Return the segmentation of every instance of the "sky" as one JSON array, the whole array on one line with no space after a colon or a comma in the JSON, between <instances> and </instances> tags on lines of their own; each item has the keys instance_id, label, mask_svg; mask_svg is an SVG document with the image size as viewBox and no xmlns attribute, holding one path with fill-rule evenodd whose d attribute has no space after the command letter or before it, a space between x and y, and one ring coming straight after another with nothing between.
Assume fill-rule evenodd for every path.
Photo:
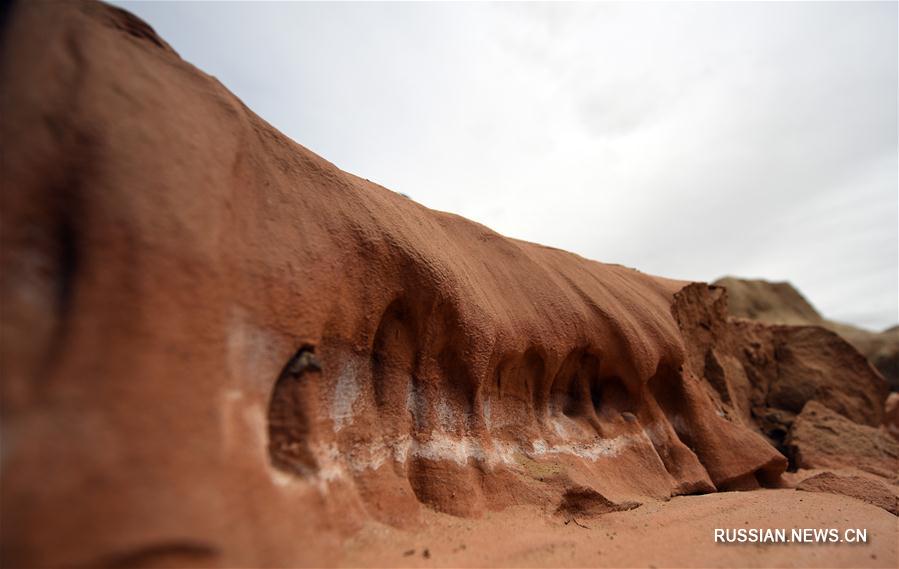
<instances>
[{"instance_id":1,"label":"sky","mask_svg":"<svg viewBox=\"0 0 899 569\"><path fill-rule=\"evenodd\" d=\"M151 24L182 57L217 78L262 117L291 138L344 169L402 193L431 208L458 213L512 237L566 249L595 260L618 263L667 277L709 281L725 275L791 282L827 317L878 330L899 323L899 87L899 16L897 3L392 3L119 3Z\"/></svg>"}]
</instances>

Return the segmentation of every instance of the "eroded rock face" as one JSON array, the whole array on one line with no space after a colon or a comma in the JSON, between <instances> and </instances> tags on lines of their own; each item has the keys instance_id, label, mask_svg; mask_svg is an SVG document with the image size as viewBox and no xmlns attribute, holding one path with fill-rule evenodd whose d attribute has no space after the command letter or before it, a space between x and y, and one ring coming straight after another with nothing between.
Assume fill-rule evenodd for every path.
<instances>
[{"instance_id":1,"label":"eroded rock face","mask_svg":"<svg viewBox=\"0 0 899 569\"><path fill-rule=\"evenodd\" d=\"M899 393L894 392L889 395L885 404L885 408L883 426L885 430L898 440L899 440Z\"/></svg>"},{"instance_id":2,"label":"eroded rock face","mask_svg":"<svg viewBox=\"0 0 899 569\"><path fill-rule=\"evenodd\" d=\"M875 427L881 424L887 388L883 379L853 347L834 333L818 326L797 326L771 325L740 319L727 318L727 293L722 287L693 284L679 292L673 310L684 334L688 362L707 382L720 413L737 423L760 430L774 446L781 448L799 413L812 401L822 405L861 425Z\"/></svg>"},{"instance_id":3,"label":"eroded rock face","mask_svg":"<svg viewBox=\"0 0 899 569\"><path fill-rule=\"evenodd\" d=\"M883 430L851 422L843 416L814 401L809 401L795 421L785 443L797 466L803 468L854 467L893 480L899 470L899 443Z\"/></svg>"},{"instance_id":4,"label":"eroded rock face","mask_svg":"<svg viewBox=\"0 0 899 569\"><path fill-rule=\"evenodd\" d=\"M423 506L466 517L518 503L545 504L550 512L598 514L677 494L755 487L775 481L787 462L757 431L753 412L771 392L779 334L762 325L728 322L721 289L652 277L628 268L592 262L567 252L509 239L460 217L432 210L341 170L276 132L217 82L180 59L148 26L126 12L98 3L25 3L14 5L3 31L0 114L4 182L0 206L0 300L3 306L0 382L4 444L0 492L4 523L0 555L9 566L74 564L295 565L328 559L336 539L369 518L409 527Z\"/></svg>"},{"instance_id":5,"label":"eroded rock face","mask_svg":"<svg viewBox=\"0 0 899 569\"><path fill-rule=\"evenodd\" d=\"M825 319L815 309L790 283L725 277L716 281L715 285L725 287L729 293L728 312L736 317L747 318L773 324L780 324L823 327L839 335L855 347L885 378L892 391L899 391L899 325L880 332L873 332L847 324Z\"/></svg>"}]
</instances>

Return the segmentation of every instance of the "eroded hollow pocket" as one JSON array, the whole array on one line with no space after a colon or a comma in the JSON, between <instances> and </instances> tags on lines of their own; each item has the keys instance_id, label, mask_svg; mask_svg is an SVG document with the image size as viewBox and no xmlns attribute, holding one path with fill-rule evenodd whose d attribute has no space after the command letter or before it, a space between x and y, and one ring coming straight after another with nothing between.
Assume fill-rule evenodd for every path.
<instances>
[{"instance_id":1,"label":"eroded hollow pocket","mask_svg":"<svg viewBox=\"0 0 899 569\"><path fill-rule=\"evenodd\" d=\"M599 377L590 384L590 401L597 416L601 418L613 418L625 413L634 414L637 409L636 400L620 377L614 376L609 377Z\"/></svg>"},{"instance_id":2,"label":"eroded hollow pocket","mask_svg":"<svg viewBox=\"0 0 899 569\"><path fill-rule=\"evenodd\" d=\"M316 399L312 396L323 367L315 355L315 347L307 344L302 346L285 364L274 386L268 409L268 450L272 465L281 470L295 474L307 475L317 470L317 464L310 447L312 405Z\"/></svg>"}]
</instances>

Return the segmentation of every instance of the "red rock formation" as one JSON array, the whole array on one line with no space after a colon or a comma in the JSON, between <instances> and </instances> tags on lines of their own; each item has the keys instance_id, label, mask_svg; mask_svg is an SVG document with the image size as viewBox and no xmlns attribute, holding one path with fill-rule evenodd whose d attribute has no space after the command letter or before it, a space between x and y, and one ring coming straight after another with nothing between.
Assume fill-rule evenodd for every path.
<instances>
[{"instance_id":1,"label":"red rock formation","mask_svg":"<svg viewBox=\"0 0 899 569\"><path fill-rule=\"evenodd\" d=\"M718 410L732 421L750 427L756 426L780 449L796 417L809 402L813 401L837 412L858 424L873 427L880 425L887 391L885 381L852 346L831 331L815 326L794 326L770 325L727 317L727 297L722 287L693 284L677 294L681 302L675 303L674 312L684 333L688 362L710 385Z\"/></svg>"},{"instance_id":2,"label":"red rock formation","mask_svg":"<svg viewBox=\"0 0 899 569\"><path fill-rule=\"evenodd\" d=\"M212 78L183 61L147 25L126 12L102 4L19 2L4 23L0 67L3 192L0 196L0 300L3 306L0 352L3 448L0 495L4 525L0 554L6 566L75 564L292 565L325 560L335 537L371 518L398 525L413 525L422 505L465 517L523 502L547 505L551 511L599 513L676 495L774 483L787 461L756 432L752 406L775 389L770 368L782 331L727 321L719 288L652 277L626 267L596 263L567 252L510 239L455 215L432 211L368 181L349 175L278 133ZM876 386L846 399L856 403L879 395Z\"/></svg>"},{"instance_id":3,"label":"red rock formation","mask_svg":"<svg viewBox=\"0 0 899 569\"><path fill-rule=\"evenodd\" d=\"M899 390L899 325L880 332L873 332L847 324L825 319L815 309L790 283L759 280L738 279L733 277L724 277L713 284L727 288L729 296L729 313L734 316L775 324L820 326L835 332L855 347L885 378L893 391Z\"/></svg>"},{"instance_id":4,"label":"red rock formation","mask_svg":"<svg viewBox=\"0 0 899 569\"><path fill-rule=\"evenodd\" d=\"M893 392L888 397L885 404L885 408L883 426L885 430L898 440L899 440L899 393Z\"/></svg>"},{"instance_id":5,"label":"red rock formation","mask_svg":"<svg viewBox=\"0 0 899 569\"><path fill-rule=\"evenodd\" d=\"M883 430L854 423L815 401L809 401L796 419L785 442L788 451L798 468L837 468L849 466L890 479L895 478L899 468L899 443Z\"/></svg>"}]
</instances>

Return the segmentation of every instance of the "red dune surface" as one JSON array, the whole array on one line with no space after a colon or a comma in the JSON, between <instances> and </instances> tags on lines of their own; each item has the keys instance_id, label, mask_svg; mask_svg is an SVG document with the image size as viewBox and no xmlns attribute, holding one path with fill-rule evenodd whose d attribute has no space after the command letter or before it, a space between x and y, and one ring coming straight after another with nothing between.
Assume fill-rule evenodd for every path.
<instances>
[{"instance_id":1,"label":"red dune surface","mask_svg":"<svg viewBox=\"0 0 899 569\"><path fill-rule=\"evenodd\" d=\"M0 387L3 433L0 555L4 566L619 565L896 566L895 516L888 511L897 465L896 441L887 435L864 448L865 476L877 476L878 503L862 500L834 480L795 491L785 469L858 467L821 437L862 441L882 423L886 381L851 345L822 327L767 324L729 318L724 288L657 277L536 244L510 239L456 215L430 210L395 192L345 172L274 130L214 79L181 59L148 25L123 10L93 2L16 2L2 27L0 122L3 185L0 206ZM857 546L780 545L761 551L712 543L712 528L744 525L863 525L877 538Z\"/></svg>"}]
</instances>

